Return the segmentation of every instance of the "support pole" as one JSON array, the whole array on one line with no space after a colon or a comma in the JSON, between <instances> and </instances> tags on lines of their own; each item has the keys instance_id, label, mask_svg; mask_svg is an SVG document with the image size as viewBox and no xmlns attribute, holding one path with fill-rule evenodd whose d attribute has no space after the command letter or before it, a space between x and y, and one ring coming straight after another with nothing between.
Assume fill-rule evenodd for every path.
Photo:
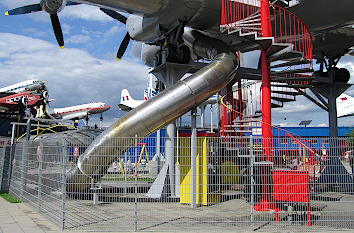
<instances>
[{"instance_id":1,"label":"support pole","mask_svg":"<svg viewBox=\"0 0 354 233\"><path fill-rule=\"evenodd\" d=\"M210 107L210 113L211 111L210 120L210 130L212 134L213 132L213 104L211 104Z\"/></svg>"},{"instance_id":2,"label":"support pole","mask_svg":"<svg viewBox=\"0 0 354 233\"><path fill-rule=\"evenodd\" d=\"M197 167L197 138L196 119L196 109L193 109L191 113L191 131L192 129L191 138L191 186L191 208L196 208L196 195L197 197L196 189L197 173L196 175Z\"/></svg>"},{"instance_id":3,"label":"support pole","mask_svg":"<svg viewBox=\"0 0 354 233\"><path fill-rule=\"evenodd\" d=\"M335 86L331 86L329 89L328 103L329 113L329 129L330 137L333 138L337 138L338 136L338 131L337 112L336 104L337 92Z\"/></svg>"},{"instance_id":4,"label":"support pole","mask_svg":"<svg viewBox=\"0 0 354 233\"><path fill-rule=\"evenodd\" d=\"M166 163L168 164L169 172L170 192L171 196L175 196L175 166L175 141L176 127L175 122L171 122L173 123L168 124L166 128L166 139L165 143Z\"/></svg>"},{"instance_id":5,"label":"support pole","mask_svg":"<svg viewBox=\"0 0 354 233\"><path fill-rule=\"evenodd\" d=\"M271 155L270 140L272 136L271 121L271 105L270 70L270 65L265 51L262 48L261 54L262 76L262 129L263 147L265 150L266 160L269 160ZM272 35L271 29L270 12L270 5L268 1L261 1L261 17L262 37L271 37Z\"/></svg>"},{"instance_id":6,"label":"support pole","mask_svg":"<svg viewBox=\"0 0 354 233\"><path fill-rule=\"evenodd\" d=\"M271 117L271 96L270 73L270 68L268 60L266 56L265 51L262 50L261 54L262 70L262 132L263 144L263 148L265 155L266 160L270 161L271 153L271 144L272 130L271 126L272 122Z\"/></svg>"},{"instance_id":7,"label":"support pole","mask_svg":"<svg viewBox=\"0 0 354 233\"><path fill-rule=\"evenodd\" d=\"M65 229L66 217L66 185L67 181L66 177L67 165L67 136L65 133L63 138L62 145L62 161L61 159L62 172L61 176L62 176L61 184L62 200L62 206L61 221L62 219L61 226L61 230L63 230Z\"/></svg>"},{"instance_id":8,"label":"support pole","mask_svg":"<svg viewBox=\"0 0 354 233\"><path fill-rule=\"evenodd\" d=\"M201 113L201 128L203 129L205 126L205 111L206 105L202 105L201 107L200 105Z\"/></svg>"},{"instance_id":9,"label":"support pole","mask_svg":"<svg viewBox=\"0 0 354 233\"><path fill-rule=\"evenodd\" d=\"M27 179L28 167L28 151L30 136L31 122L29 118L27 121L27 125L25 141L23 143L22 159L21 184L21 196L22 200L23 200L25 192L26 192Z\"/></svg>"}]
</instances>

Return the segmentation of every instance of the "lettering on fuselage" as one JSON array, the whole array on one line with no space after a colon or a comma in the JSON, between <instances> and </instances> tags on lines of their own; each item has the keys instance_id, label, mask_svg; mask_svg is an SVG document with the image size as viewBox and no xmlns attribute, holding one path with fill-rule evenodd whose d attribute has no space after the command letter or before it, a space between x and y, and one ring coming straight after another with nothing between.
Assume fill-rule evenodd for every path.
<instances>
[{"instance_id":1,"label":"lettering on fuselage","mask_svg":"<svg viewBox=\"0 0 354 233\"><path fill-rule=\"evenodd\" d=\"M6 99L6 103L10 103L9 104L11 103L18 102L22 100L22 98L27 98L28 100L29 101L36 100L36 97L32 96L29 97L28 95L20 95L22 96L18 96Z\"/></svg>"}]
</instances>

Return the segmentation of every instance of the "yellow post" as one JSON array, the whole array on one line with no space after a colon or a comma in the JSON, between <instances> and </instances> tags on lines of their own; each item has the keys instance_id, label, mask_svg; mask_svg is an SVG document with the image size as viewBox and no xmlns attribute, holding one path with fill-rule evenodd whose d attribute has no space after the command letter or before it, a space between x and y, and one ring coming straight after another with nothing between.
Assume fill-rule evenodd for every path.
<instances>
[{"instance_id":1,"label":"yellow post","mask_svg":"<svg viewBox=\"0 0 354 233\"><path fill-rule=\"evenodd\" d=\"M176 155L177 153L176 158L177 156L176 161L176 165L180 165L179 160L179 132L177 129L177 139L176 140L177 150Z\"/></svg>"},{"instance_id":2,"label":"yellow post","mask_svg":"<svg viewBox=\"0 0 354 233\"><path fill-rule=\"evenodd\" d=\"M133 177L135 177L135 175L137 171L137 170L139 167L141 160L142 156L145 150L147 160L149 163L148 153L146 148L146 144L143 144L143 146L141 152L139 156L139 159L136 167L136 171L134 173Z\"/></svg>"},{"instance_id":3,"label":"yellow post","mask_svg":"<svg viewBox=\"0 0 354 233\"><path fill-rule=\"evenodd\" d=\"M202 163L202 175L201 173L202 179L202 205L207 205L208 203L208 142L207 137L204 137L203 140L203 144Z\"/></svg>"},{"instance_id":4,"label":"yellow post","mask_svg":"<svg viewBox=\"0 0 354 233\"><path fill-rule=\"evenodd\" d=\"M124 166L123 168L122 162L120 156L119 158L119 162L121 169L123 175L125 175Z\"/></svg>"},{"instance_id":5,"label":"yellow post","mask_svg":"<svg viewBox=\"0 0 354 233\"><path fill-rule=\"evenodd\" d=\"M149 161L150 163L149 158L146 145L142 146L145 148L145 152L147 161L149 164Z\"/></svg>"}]
</instances>

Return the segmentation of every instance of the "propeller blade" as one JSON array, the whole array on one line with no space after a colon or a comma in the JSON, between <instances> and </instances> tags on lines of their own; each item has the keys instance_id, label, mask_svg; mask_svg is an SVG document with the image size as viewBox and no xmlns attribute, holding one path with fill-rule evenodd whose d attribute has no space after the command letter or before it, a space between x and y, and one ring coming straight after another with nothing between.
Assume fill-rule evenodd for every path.
<instances>
[{"instance_id":1,"label":"propeller blade","mask_svg":"<svg viewBox=\"0 0 354 233\"><path fill-rule=\"evenodd\" d=\"M57 14L54 14L50 15L50 16L54 33L56 37L58 43L61 48L64 48L64 42L63 35L59 19Z\"/></svg>"},{"instance_id":2,"label":"propeller blade","mask_svg":"<svg viewBox=\"0 0 354 233\"><path fill-rule=\"evenodd\" d=\"M71 1L67 1L66 6L77 5L82 4L80 3L79 3Z\"/></svg>"},{"instance_id":3,"label":"propeller blade","mask_svg":"<svg viewBox=\"0 0 354 233\"><path fill-rule=\"evenodd\" d=\"M117 60L119 61L121 59L124 54L126 50L130 40L130 36L129 33L126 33L126 34L121 44L117 53Z\"/></svg>"},{"instance_id":4,"label":"propeller blade","mask_svg":"<svg viewBox=\"0 0 354 233\"><path fill-rule=\"evenodd\" d=\"M35 12L41 11L42 9L41 5L39 4L32 4L34 5L29 5L13 9L6 12L5 15L14 15L25 14Z\"/></svg>"},{"instance_id":5,"label":"propeller blade","mask_svg":"<svg viewBox=\"0 0 354 233\"><path fill-rule=\"evenodd\" d=\"M100 8L101 11L113 18L119 21L124 24L126 24L127 17L126 17L123 15L115 11L103 8Z\"/></svg>"}]
</instances>

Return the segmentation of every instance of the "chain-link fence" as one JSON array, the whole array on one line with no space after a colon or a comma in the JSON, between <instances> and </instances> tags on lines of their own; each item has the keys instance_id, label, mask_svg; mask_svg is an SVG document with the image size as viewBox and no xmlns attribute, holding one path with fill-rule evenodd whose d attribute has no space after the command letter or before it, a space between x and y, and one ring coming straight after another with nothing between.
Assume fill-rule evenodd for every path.
<instances>
[{"instance_id":1,"label":"chain-link fence","mask_svg":"<svg viewBox=\"0 0 354 233\"><path fill-rule=\"evenodd\" d=\"M101 153L90 154L90 145L98 133L89 131L80 133L60 133L17 143L14 158L10 193L29 205L63 229L91 231L178 231L195 232L200 231L223 232L255 230L262 231L313 231L347 229L354 229L354 206L353 159L354 147L353 138L304 138L284 137L265 140L260 138L244 137L233 137L226 140L214 134L200 133L195 138L189 134L179 134L173 144L165 144L166 138L115 138ZM165 145L173 145L173 150L169 150Z\"/></svg>"}]
</instances>

